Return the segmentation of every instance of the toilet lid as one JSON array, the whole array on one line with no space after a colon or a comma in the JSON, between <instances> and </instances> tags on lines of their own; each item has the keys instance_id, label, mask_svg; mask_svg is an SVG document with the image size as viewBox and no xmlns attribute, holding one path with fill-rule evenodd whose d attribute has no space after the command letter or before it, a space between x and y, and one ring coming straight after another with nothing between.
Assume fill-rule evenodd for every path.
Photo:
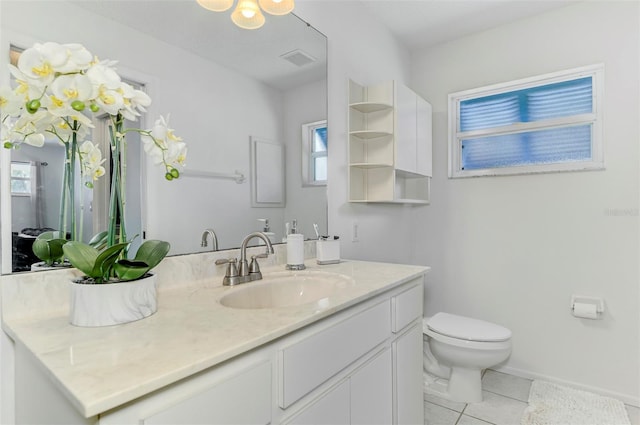
<instances>
[{"instance_id":1,"label":"toilet lid","mask_svg":"<svg viewBox=\"0 0 640 425\"><path fill-rule=\"evenodd\" d=\"M441 312L436 314L427 321L428 328L437 333L454 338L472 341L487 342L505 341L511 338L511 331L508 329L499 325L484 321L456 315Z\"/></svg>"}]
</instances>

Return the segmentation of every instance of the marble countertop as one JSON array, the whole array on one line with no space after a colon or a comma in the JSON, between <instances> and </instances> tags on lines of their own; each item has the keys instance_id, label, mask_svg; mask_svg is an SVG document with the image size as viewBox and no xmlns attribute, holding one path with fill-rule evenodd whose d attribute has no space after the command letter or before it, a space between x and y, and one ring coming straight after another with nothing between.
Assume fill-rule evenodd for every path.
<instances>
[{"instance_id":1,"label":"marble countertop","mask_svg":"<svg viewBox=\"0 0 640 425\"><path fill-rule=\"evenodd\" d=\"M38 360L57 386L86 418L111 409L227 360L404 283L426 272L428 267L355 261L346 261L333 265L318 266L314 260L307 260L307 270L339 273L351 277L354 283L322 303L321 308L315 303L283 308L252 310L235 309L222 306L218 301L222 296L252 283L231 287L223 287L218 276L159 289L157 314L130 324L100 328L82 328L69 325L67 315L62 311L32 317L4 316L3 328L15 341L24 345ZM271 272L282 272L284 266L262 267L265 278Z\"/></svg>"}]
</instances>

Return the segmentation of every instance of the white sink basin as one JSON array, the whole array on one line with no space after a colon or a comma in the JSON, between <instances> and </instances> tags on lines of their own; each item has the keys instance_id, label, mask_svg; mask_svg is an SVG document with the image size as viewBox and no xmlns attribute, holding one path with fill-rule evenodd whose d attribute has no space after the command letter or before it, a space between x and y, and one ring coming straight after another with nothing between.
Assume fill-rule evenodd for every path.
<instances>
[{"instance_id":1,"label":"white sink basin","mask_svg":"<svg viewBox=\"0 0 640 425\"><path fill-rule=\"evenodd\" d=\"M231 288L218 300L223 306L240 309L264 309L297 306L314 302L321 302L354 283L352 278L335 273L310 271L287 271L266 274L262 280L242 284L236 287Z\"/></svg>"}]
</instances>

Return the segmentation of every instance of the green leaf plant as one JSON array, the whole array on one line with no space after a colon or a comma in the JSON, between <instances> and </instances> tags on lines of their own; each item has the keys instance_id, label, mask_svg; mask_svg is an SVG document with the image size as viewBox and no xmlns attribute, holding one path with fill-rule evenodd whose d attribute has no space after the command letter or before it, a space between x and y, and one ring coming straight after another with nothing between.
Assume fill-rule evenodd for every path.
<instances>
[{"instance_id":1,"label":"green leaf plant","mask_svg":"<svg viewBox=\"0 0 640 425\"><path fill-rule=\"evenodd\" d=\"M148 240L143 243L138 250L133 260L122 258L127 251L131 242L118 243L114 245L105 247L100 250L82 242L70 241L63 245L64 254L71 264L85 274L83 282L99 284L135 280L143 277L152 269L157 266L168 253L171 245L166 241Z\"/></svg>"},{"instance_id":2,"label":"green leaf plant","mask_svg":"<svg viewBox=\"0 0 640 425\"><path fill-rule=\"evenodd\" d=\"M69 264L65 262L65 255L62 247L69 241L64 237L62 232L58 231L48 231L42 233L37 237L32 246L32 250L36 256L44 262L47 266L51 267ZM107 236L107 230L95 235L87 244L97 249L101 249L106 246Z\"/></svg>"},{"instance_id":3,"label":"green leaf plant","mask_svg":"<svg viewBox=\"0 0 640 425\"><path fill-rule=\"evenodd\" d=\"M48 231L40 234L35 240L32 246L33 253L47 265L51 267L57 265L63 264L64 258L63 245L68 242L63 236L61 231Z\"/></svg>"}]
</instances>

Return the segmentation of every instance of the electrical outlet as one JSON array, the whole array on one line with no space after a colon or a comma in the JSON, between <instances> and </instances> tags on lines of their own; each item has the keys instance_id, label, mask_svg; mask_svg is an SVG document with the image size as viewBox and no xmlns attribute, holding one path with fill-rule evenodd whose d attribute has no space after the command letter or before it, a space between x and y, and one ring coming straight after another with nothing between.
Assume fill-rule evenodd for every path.
<instances>
[{"instance_id":1,"label":"electrical outlet","mask_svg":"<svg viewBox=\"0 0 640 425\"><path fill-rule=\"evenodd\" d=\"M352 242L359 242L359 226L358 222L354 221L352 224Z\"/></svg>"}]
</instances>

